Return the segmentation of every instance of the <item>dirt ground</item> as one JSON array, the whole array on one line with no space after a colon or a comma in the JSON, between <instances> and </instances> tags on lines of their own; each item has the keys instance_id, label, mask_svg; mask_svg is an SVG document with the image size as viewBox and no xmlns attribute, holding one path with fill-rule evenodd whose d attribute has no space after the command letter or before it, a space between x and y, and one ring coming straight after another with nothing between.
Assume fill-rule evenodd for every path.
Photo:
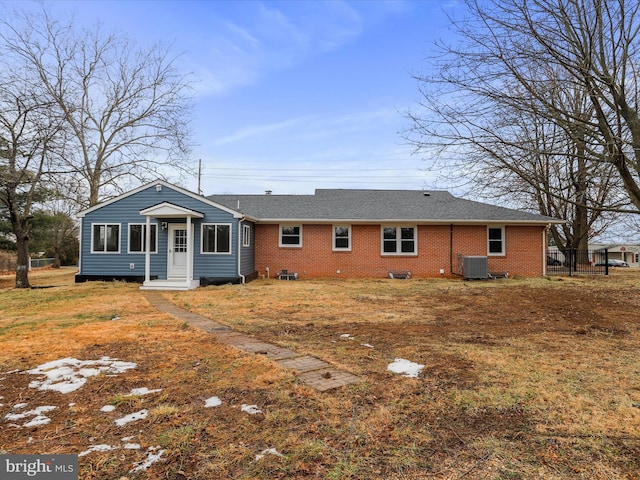
<instances>
[{"instance_id":1,"label":"dirt ground","mask_svg":"<svg viewBox=\"0 0 640 480\"><path fill-rule=\"evenodd\" d=\"M156 312L136 286L121 284L71 285L68 278L42 280L59 287L26 292L0 287L0 417L12 412L15 403L56 406L49 424L28 428L0 419L0 453L79 453L98 443L111 446L111 451L90 453L80 458L80 479L354 478L521 479L640 479L640 271L614 271L610 277L493 280L488 282L435 279L387 280L328 280L284 282L268 280L164 294L174 303L259 339L317 357L363 378L362 383L322 393L300 384L293 374L261 356L242 353L168 315ZM30 389L34 377L24 371L65 356L88 360L106 356L137 363L137 368L121 374L91 377L81 389L68 394ZM388 364L398 357L424 366L418 378L406 378L388 371ZM148 419L117 427L113 420L145 408ZM134 466L162 448L162 458L146 470L134 473ZM163 389L148 396L126 396L133 388ZM213 395L221 399L220 407L204 409L204 401ZM262 413L249 416L240 406L256 405ZM140 444L140 449L125 449L123 437ZM101 413L103 404L116 406L115 412ZM271 447L279 453L255 457Z\"/></svg>"}]
</instances>

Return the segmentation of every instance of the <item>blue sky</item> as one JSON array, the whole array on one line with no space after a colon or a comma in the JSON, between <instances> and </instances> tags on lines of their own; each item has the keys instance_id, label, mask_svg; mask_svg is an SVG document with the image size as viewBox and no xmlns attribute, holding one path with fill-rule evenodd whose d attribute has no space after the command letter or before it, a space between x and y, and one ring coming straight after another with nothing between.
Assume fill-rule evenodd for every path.
<instances>
[{"instance_id":1,"label":"blue sky","mask_svg":"<svg viewBox=\"0 0 640 480\"><path fill-rule=\"evenodd\" d=\"M99 20L106 29L120 31L142 44L170 42L176 52L182 52L181 62L193 75L196 96L193 123L195 146L192 160L202 159L202 193L261 193L268 189L278 194L313 193L315 188L418 189L435 186L432 177L424 171L426 165L399 134L410 125L402 113L415 108L420 93L412 74L428 71L428 58L433 52L433 42L447 36L448 18L463 8L455 1L253 1L57 1L47 4L54 14L74 13L78 23L89 26ZM182 185L197 191L197 171Z\"/></svg>"}]
</instances>

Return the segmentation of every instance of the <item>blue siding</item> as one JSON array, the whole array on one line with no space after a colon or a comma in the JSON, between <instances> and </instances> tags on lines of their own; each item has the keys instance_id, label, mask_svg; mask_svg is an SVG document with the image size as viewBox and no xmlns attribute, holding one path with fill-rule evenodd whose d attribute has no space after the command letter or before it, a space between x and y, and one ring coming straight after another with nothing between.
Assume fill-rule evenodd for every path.
<instances>
[{"instance_id":1,"label":"blue siding","mask_svg":"<svg viewBox=\"0 0 640 480\"><path fill-rule=\"evenodd\" d=\"M201 277L210 277L231 278L238 277L238 237L241 227L238 220L232 214L165 186L158 192L154 185L87 213L82 220L81 239L82 246L80 275L125 276L134 276L143 277L145 273L145 253L128 254L128 224L133 223L145 223L146 218L138 213L142 210L166 202L181 206L204 214L204 219L192 219L194 230L194 279ZM224 223L232 225L231 254L201 254L201 227L202 223ZM120 253L91 253L91 236L92 224L120 224ZM161 229L162 222L171 223L186 223L186 219L165 219L152 217L151 222L157 224L158 240L157 252L151 254L151 275L161 279L167 278L168 229ZM249 274L255 271L254 251L252 238L251 247L243 247L241 270L243 274Z\"/></svg>"},{"instance_id":2,"label":"blue siding","mask_svg":"<svg viewBox=\"0 0 640 480\"><path fill-rule=\"evenodd\" d=\"M255 266L255 225L251 222L245 221L241 222L240 231L243 232L243 226L248 226L250 230L250 239L249 246L245 247L243 242L241 242L241 265L240 269L242 275L251 275L256 271Z\"/></svg>"}]
</instances>

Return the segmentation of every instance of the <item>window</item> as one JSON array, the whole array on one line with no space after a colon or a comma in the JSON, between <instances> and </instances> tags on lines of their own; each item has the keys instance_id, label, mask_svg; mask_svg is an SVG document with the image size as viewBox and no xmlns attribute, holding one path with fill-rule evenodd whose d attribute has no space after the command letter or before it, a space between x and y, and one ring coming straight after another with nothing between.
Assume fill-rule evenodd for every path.
<instances>
[{"instance_id":1,"label":"window","mask_svg":"<svg viewBox=\"0 0 640 480\"><path fill-rule=\"evenodd\" d=\"M351 226L333 226L333 251L351 251Z\"/></svg>"},{"instance_id":2,"label":"window","mask_svg":"<svg viewBox=\"0 0 640 480\"><path fill-rule=\"evenodd\" d=\"M280 233L279 246L284 247L302 247L302 226L288 225L290 226L280 226Z\"/></svg>"},{"instance_id":3,"label":"window","mask_svg":"<svg viewBox=\"0 0 640 480\"><path fill-rule=\"evenodd\" d=\"M244 225L243 228L243 246L248 248L251 244L251 227L248 225Z\"/></svg>"},{"instance_id":4,"label":"window","mask_svg":"<svg viewBox=\"0 0 640 480\"><path fill-rule=\"evenodd\" d=\"M129 253L145 253L146 239L146 224L129 224L129 234L128 249ZM157 224L151 224L150 227L151 234L150 241L150 253L157 253Z\"/></svg>"},{"instance_id":5,"label":"window","mask_svg":"<svg viewBox=\"0 0 640 480\"><path fill-rule=\"evenodd\" d=\"M119 253L120 249L120 224L92 224L92 253Z\"/></svg>"},{"instance_id":6,"label":"window","mask_svg":"<svg viewBox=\"0 0 640 480\"><path fill-rule=\"evenodd\" d=\"M417 255L417 231L415 226L384 226L382 229L382 255Z\"/></svg>"},{"instance_id":7,"label":"window","mask_svg":"<svg viewBox=\"0 0 640 480\"><path fill-rule=\"evenodd\" d=\"M202 224L202 253L226 254L231 253L231 224Z\"/></svg>"},{"instance_id":8,"label":"window","mask_svg":"<svg viewBox=\"0 0 640 480\"><path fill-rule=\"evenodd\" d=\"M504 231L504 227L488 227L488 255L505 255L505 246Z\"/></svg>"}]
</instances>

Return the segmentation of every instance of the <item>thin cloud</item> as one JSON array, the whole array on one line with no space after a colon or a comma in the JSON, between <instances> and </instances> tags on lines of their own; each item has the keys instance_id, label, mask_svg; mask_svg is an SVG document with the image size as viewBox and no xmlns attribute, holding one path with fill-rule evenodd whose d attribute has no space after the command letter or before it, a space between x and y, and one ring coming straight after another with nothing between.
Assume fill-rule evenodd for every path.
<instances>
[{"instance_id":1,"label":"thin cloud","mask_svg":"<svg viewBox=\"0 0 640 480\"><path fill-rule=\"evenodd\" d=\"M253 125L243 128L223 137L212 139L210 146L220 146L232 144L238 142L245 142L250 139L263 138L267 135L271 137L277 133L282 137L293 138L304 141L316 140L336 135L337 133L344 134L367 130L372 127L379 127L381 123L391 122L398 118L398 113L395 109L384 108L380 109L346 113L342 115L325 114L321 115L308 115L296 117L278 122L261 125Z\"/></svg>"},{"instance_id":2,"label":"thin cloud","mask_svg":"<svg viewBox=\"0 0 640 480\"><path fill-rule=\"evenodd\" d=\"M199 78L198 90L200 94L220 95L242 87L254 84L270 72L289 68L311 57L340 47L355 38L363 32L362 20L357 11L344 2L314 2L311 9L306 2L286 4L286 12L275 4L258 4L257 8L237 19L213 17L209 20L211 35L204 46L205 61L191 64L192 70Z\"/></svg>"},{"instance_id":3,"label":"thin cloud","mask_svg":"<svg viewBox=\"0 0 640 480\"><path fill-rule=\"evenodd\" d=\"M303 116L279 122L260 125L249 126L236 131L229 135L215 139L211 143L212 146L220 146L238 142L243 142L251 138L264 136L267 134L272 134L276 132L282 132L301 125L309 121L310 117L308 116Z\"/></svg>"}]
</instances>

